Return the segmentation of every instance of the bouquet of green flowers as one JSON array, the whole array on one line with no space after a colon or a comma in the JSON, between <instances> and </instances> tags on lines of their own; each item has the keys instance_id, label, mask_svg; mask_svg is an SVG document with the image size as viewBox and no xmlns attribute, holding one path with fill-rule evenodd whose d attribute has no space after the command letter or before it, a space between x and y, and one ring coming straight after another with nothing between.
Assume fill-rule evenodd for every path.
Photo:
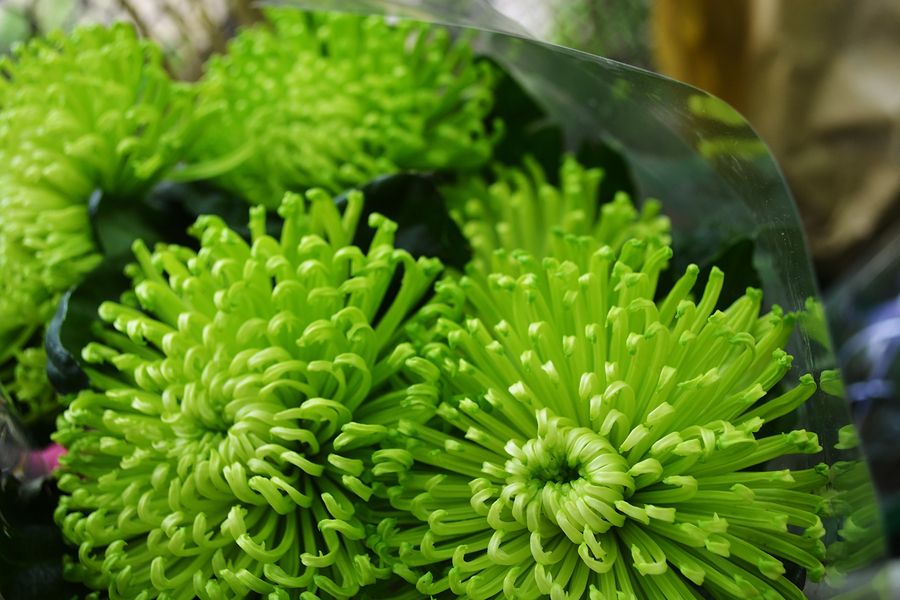
<instances>
[{"instance_id":1,"label":"bouquet of green flowers","mask_svg":"<svg viewBox=\"0 0 900 600\"><path fill-rule=\"evenodd\" d=\"M744 121L721 102L676 82L518 37L370 16L269 8L265 24L242 30L195 84L172 81L155 46L126 26L91 27L30 42L0 62L0 313L3 477L0 591L7 600L46 598L199 600L425 599L569 600L803 598L819 586L840 589L847 574L875 561L883 551L877 518L843 404L797 220L774 163Z\"/></svg>"}]
</instances>

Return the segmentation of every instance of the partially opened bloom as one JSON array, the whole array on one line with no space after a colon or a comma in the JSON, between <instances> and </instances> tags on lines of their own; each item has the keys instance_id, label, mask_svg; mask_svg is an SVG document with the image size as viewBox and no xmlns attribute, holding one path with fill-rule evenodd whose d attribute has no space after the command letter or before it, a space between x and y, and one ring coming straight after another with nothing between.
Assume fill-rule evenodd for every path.
<instances>
[{"instance_id":1,"label":"partially opened bloom","mask_svg":"<svg viewBox=\"0 0 900 600\"><path fill-rule=\"evenodd\" d=\"M81 393L59 420L54 438L67 448L58 485L63 492L56 517L67 539L78 545L80 564L70 565L68 573L96 589L108 589L111 598L241 598L254 593L273 599L354 596L361 587L387 577L392 571L366 549L364 527L355 514L355 502L370 498L372 452L366 447L381 440L402 412L398 400L410 394L436 395L433 386L409 383L409 374L417 369L411 345L398 343L396 334L442 267L437 259L417 259L393 247L395 224L374 213L368 223L377 230L367 251L351 245L364 202L359 192L350 194L343 216L323 191L309 191L310 209L301 196L287 195L279 211L285 219L280 241L265 234L265 209L252 209L250 246L215 216L200 217L193 231L202 240L199 253L179 246L159 247L152 255L139 243L134 246L144 280L134 290L143 310L111 302L101 305L100 315L116 329L97 331L102 342L85 347L83 357L101 365L89 372L95 389ZM390 291L394 275L399 275L399 289Z\"/></svg>"},{"instance_id":2,"label":"partially opened bloom","mask_svg":"<svg viewBox=\"0 0 900 600\"><path fill-rule=\"evenodd\" d=\"M555 257L540 261L520 250L495 263L495 272L440 284L447 316L467 303L465 322L443 317L437 323L438 338L422 350L437 368L429 380L443 386L440 401L423 406L423 398L409 398L408 405L435 410L431 421L412 414L399 422L387 444L393 445L396 476L370 517L382 520L368 543L417 589L407 596L527 599L701 598L695 586L702 586L717 598L803 598L802 593L785 577L787 561L800 565L814 582L824 575L821 515L829 511L828 501L810 492L828 483L828 467L773 471L759 470L765 462L789 454L815 454L821 450L815 434L800 430L762 437L760 427L797 407L817 389L810 375L782 394L767 394L789 370L792 358L782 351L796 319L776 308L760 317L761 292L751 289L724 311L715 310L724 276L714 268L699 300L689 299L699 271L692 266L663 299L654 302L658 277L672 253L656 236L625 241L617 252L593 238L558 235Z\"/></svg>"},{"instance_id":3,"label":"partially opened bloom","mask_svg":"<svg viewBox=\"0 0 900 600\"><path fill-rule=\"evenodd\" d=\"M521 167L494 165L496 181L489 183L478 175L463 178L461 183L444 189L451 211L473 248L472 267L486 275L496 267L496 260L505 260L512 251L525 251L537 260L566 253L564 245L565 236L589 236L616 251L628 240L656 236L664 245L669 243L670 219L660 214L661 202L647 199L639 212L625 192L618 192L612 202L599 205L598 193L605 176L603 169L583 167L571 154L563 158L559 173L559 187L549 183L540 165L528 156Z\"/></svg>"},{"instance_id":4,"label":"partially opened bloom","mask_svg":"<svg viewBox=\"0 0 900 600\"><path fill-rule=\"evenodd\" d=\"M243 31L230 43L227 54L210 59L199 85L208 102L225 102L226 108L219 134L207 136L194 154L203 161L237 151L251 141L257 148L247 160L214 181L256 204L269 204L287 190L295 192L318 186L336 193L387 173L405 170L464 169L479 167L491 158L495 135L487 133L483 122L492 107L492 73L487 61L477 61L465 40L452 40L446 29L407 21L390 24L384 18L331 14L309 14L286 9L266 11L273 29L260 25Z\"/></svg>"},{"instance_id":5,"label":"partially opened bloom","mask_svg":"<svg viewBox=\"0 0 900 600\"><path fill-rule=\"evenodd\" d=\"M111 28L91 27L77 29L69 36L58 33L28 42L0 61L0 227L0 364L11 358L53 314L60 292L75 284L101 260L88 215L88 199L97 188L116 201L126 202L145 191L180 159L205 123L205 109L197 109L192 91L171 81L161 63L160 52L152 43L138 40L132 27L120 23ZM24 412L38 408L23 398Z\"/></svg>"}]
</instances>

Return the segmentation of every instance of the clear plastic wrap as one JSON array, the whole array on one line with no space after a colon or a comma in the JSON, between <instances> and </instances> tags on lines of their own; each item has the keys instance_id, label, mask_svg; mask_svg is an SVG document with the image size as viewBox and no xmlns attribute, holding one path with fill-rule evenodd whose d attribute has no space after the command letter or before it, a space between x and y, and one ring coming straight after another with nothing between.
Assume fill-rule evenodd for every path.
<instances>
[{"instance_id":1,"label":"clear plastic wrap","mask_svg":"<svg viewBox=\"0 0 900 600\"><path fill-rule=\"evenodd\" d=\"M900 366L897 353L900 346L900 300L900 232L895 230L874 254L859 263L849 276L835 284L826 300L827 312L834 336L835 348L845 374L847 397L859 430L860 442L867 456L884 515L885 529L894 555L897 551L898 525L900 481L896 477L900 456L897 441L898 412L900 408Z\"/></svg>"}]
</instances>

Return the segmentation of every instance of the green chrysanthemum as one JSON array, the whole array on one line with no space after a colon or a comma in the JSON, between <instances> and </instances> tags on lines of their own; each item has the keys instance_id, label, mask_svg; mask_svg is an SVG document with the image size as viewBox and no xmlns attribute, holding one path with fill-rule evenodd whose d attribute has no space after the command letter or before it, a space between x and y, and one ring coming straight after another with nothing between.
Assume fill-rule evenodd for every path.
<instances>
[{"instance_id":1,"label":"green chrysanthemum","mask_svg":"<svg viewBox=\"0 0 900 600\"><path fill-rule=\"evenodd\" d=\"M668 217L660 215L661 205L657 200L646 200L639 214L627 194L619 191L612 202L598 206L597 197L605 173L599 168L585 169L573 156L565 156L559 172L560 188L549 184L541 167L534 159L527 157L523 168L513 168L495 165L496 181L490 185L479 176L466 177L461 184L445 188L451 212L474 249L473 267L485 274L491 272L497 258L506 257L496 250L514 251L523 250L538 260L566 252L563 241L566 236L590 236L617 251L627 240L655 236L668 245L670 224Z\"/></svg>"},{"instance_id":2,"label":"green chrysanthemum","mask_svg":"<svg viewBox=\"0 0 900 600\"><path fill-rule=\"evenodd\" d=\"M367 253L350 244L363 206L361 193L351 193L343 217L324 191L309 191L310 211L299 196L287 195L279 211L285 220L280 242L265 234L265 209L251 209L252 247L214 216L200 218L193 231L202 239L199 253L180 247L160 247L152 256L139 242L134 248L145 278L134 290L145 312L121 304L103 303L99 313L121 333L105 330L98 334L105 342L85 347L85 360L111 363L89 374L98 391L83 391L59 420L56 440L68 448L58 485L64 492L56 516L66 538L79 545L80 565L71 565L70 574L116 598L223 599L253 595L270 599L351 598L365 585L388 576L391 568L370 559L353 498L369 499L373 453L358 447L380 441L400 415L399 397L437 394L431 385L409 385L407 375L418 368L410 345L397 343L396 333L442 267L437 259L417 259L393 247L395 224L374 213L368 223L377 229ZM386 296L396 273L402 282L392 300Z\"/></svg>"},{"instance_id":3,"label":"green chrysanthemum","mask_svg":"<svg viewBox=\"0 0 900 600\"><path fill-rule=\"evenodd\" d=\"M408 170L475 168L490 160L494 138L486 134L483 120L492 106L491 73L488 63L474 60L469 46L463 40L452 41L446 29L405 21L389 25L383 18L330 14L307 14L292 10L269 10L274 32L260 26L243 31L231 42L227 55L211 58L201 84L204 96L212 102L225 101L227 109L218 135L207 136L195 155L208 160L236 150L253 139L257 150L244 163L215 180L254 203L266 205L286 192L321 187L336 193L386 173Z\"/></svg>"},{"instance_id":4,"label":"green chrysanthemum","mask_svg":"<svg viewBox=\"0 0 900 600\"><path fill-rule=\"evenodd\" d=\"M724 276L714 268L699 303L687 299L699 274L692 266L662 301L654 302L658 275L672 254L656 237L626 241L617 253L590 237L560 236L555 257L539 262L522 250L494 262L496 272L441 283L439 294L448 301L444 312L451 316L465 300L474 318L437 320L438 340L422 350L439 369L429 380L444 387L440 403L422 407L420 398L411 398L407 404L436 411L429 422L407 416L391 436L398 476L368 517L383 520L369 542L396 571L418 588L407 596L527 599L701 598L696 584L718 598L803 598L802 593L785 576L784 560L799 564L815 582L824 575L821 515L830 510L827 500L810 492L828 484L827 466L803 470L757 471L750 469L783 455L819 453L816 435L801 430L757 439L761 425L795 409L817 389L807 374L794 389L771 399L767 394L790 368L791 358L782 350L796 319L778 309L760 317L761 292L751 289L725 311L714 311Z\"/></svg>"},{"instance_id":5,"label":"green chrysanthemum","mask_svg":"<svg viewBox=\"0 0 900 600\"><path fill-rule=\"evenodd\" d=\"M142 193L181 158L204 124L203 109L196 109L192 91L171 81L161 64L160 51L150 43L138 40L132 27L120 24L108 29L101 27L80 28L68 37L58 33L19 47L11 57L0 58L0 185L0 253L0 364L9 360L52 315L60 292L75 284L101 260L89 221L88 201L95 188L124 201ZM42 408L19 394L23 417Z\"/></svg>"}]
</instances>

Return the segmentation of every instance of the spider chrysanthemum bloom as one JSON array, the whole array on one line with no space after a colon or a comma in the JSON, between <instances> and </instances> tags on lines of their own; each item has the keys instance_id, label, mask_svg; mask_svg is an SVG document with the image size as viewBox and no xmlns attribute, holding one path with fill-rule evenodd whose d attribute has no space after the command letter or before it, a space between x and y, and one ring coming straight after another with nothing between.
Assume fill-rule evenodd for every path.
<instances>
[{"instance_id":1,"label":"spider chrysanthemum bloom","mask_svg":"<svg viewBox=\"0 0 900 600\"><path fill-rule=\"evenodd\" d=\"M60 292L77 283L101 261L88 214L88 201L95 188L117 201L129 201L144 192L181 158L206 122L204 114L212 108L197 108L192 90L171 81L161 63L160 51L151 43L139 40L131 26L120 24L109 29L97 26L77 29L69 36L58 33L31 41L0 60L0 222L0 345L3 349L2 362L11 357L52 316Z\"/></svg>"},{"instance_id":2,"label":"spider chrysanthemum bloom","mask_svg":"<svg viewBox=\"0 0 900 600\"><path fill-rule=\"evenodd\" d=\"M522 169L495 165L496 181L488 185L479 175L467 178L460 184L445 188L451 212L474 249L473 267L485 274L496 268L495 259L505 259L508 255L495 253L501 249L508 251L523 250L538 260L566 252L563 243L565 235L589 236L617 251L626 240L657 236L664 244L669 242L670 219L660 214L661 204L655 200L647 200L639 212L625 192L618 192L612 201L602 205L598 204L598 193L605 174L601 168L584 168L573 156L567 155L563 159L559 172L560 186L549 184L539 162L527 156Z\"/></svg>"},{"instance_id":3,"label":"spider chrysanthemum bloom","mask_svg":"<svg viewBox=\"0 0 900 600\"><path fill-rule=\"evenodd\" d=\"M285 219L280 241L265 234L265 209L251 210L251 246L214 216L201 217L193 229L202 242L200 252L168 245L151 254L139 243L134 248L145 279L134 289L144 311L110 302L101 305L100 316L117 329L97 332L102 341L85 347L84 359L105 364L90 372L94 390L82 392L60 418L54 439L67 447L58 484L63 494L56 516L66 538L79 546L80 564L71 565L68 573L96 589L108 589L111 598L224 598L263 597L271 599L350 598L365 585L388 576L391 569L370 556L353 503L370 498L372 451L358 447L380 441L401 414L398 397L437 394L431 385L409 385L406 371L417 369L411 346L396 342L397 332L442 267L437 259L414 258L393 246L395 224L374 213L368 223L377 230L367 252L351 244L363 204L361 193L350 193L342 216L325 192L309 191L310 210L299 196L287 196L279 212ZM395 296L386 296L397 273L403 273Z\"/></svg>"},{"instance_id":4,"label":"spider chrysanthemum bloom","mask_svg":"<svg viewBox=\"0 0 900 600\"><path fill-rule=\"evenodd\" d=\"M404 20L392 25L383 18L332 14L306 14L292 9L267 10L273 30L260 26L244 30L230 43L228 53L211 59L200 83L204 96L213 102L224 101L227 107L220 135L209 135L195 153L202 161L235 151L253 139L258 149L245 162L216 179L217 183L257 204L267 204L285 192L321 187L336 193L384 174L407 170L464 169L477 167L490 160L495 136L486 132L483 121L492 107L492 71L487 62L474 59L470 46L463 40L453 41L446 29Z\"/></svg>"},{"instance_id":5,"label":"spider chrysanthemum bloom","mask_svg":"<svg viewBox=\"0 0 900 600\"><path fill-rule=\"evenodd\" d=\"M724 275L714 268L698 303L688 299L699 272L692 266L661 301L654 301L658 276L672 252L655 238L625 241L618 253L590 238L569 236L558 241L565 254L539 262L521 251L490 276L442 282L440 295L455 304L467 299L472 317L461 324L448 318L437 323L445 341L427 345L423 352L440 370L441 399L430 422L405 417L387 443L393 443L398 475L376 515L384 519L369 542L421 593L441 597L533 599L701 598L694 585L702 586L717 598L803 598L802 593L785 576L784 560L798 564L815 582L823 576L822 516L830 507L822 497L808 493L828 483L828 468L822 465L806 470L754 471L769 460L791 454L815 454L821 450L814 434L801 430L757 438L761 425L793 410L817 389L810 375L782 395L766 396L790 368L791 358L783 350L796 319L776 308L760 317L761 292L752 289L723 312L715 310Z\"/></svg>"}]
</instances>

